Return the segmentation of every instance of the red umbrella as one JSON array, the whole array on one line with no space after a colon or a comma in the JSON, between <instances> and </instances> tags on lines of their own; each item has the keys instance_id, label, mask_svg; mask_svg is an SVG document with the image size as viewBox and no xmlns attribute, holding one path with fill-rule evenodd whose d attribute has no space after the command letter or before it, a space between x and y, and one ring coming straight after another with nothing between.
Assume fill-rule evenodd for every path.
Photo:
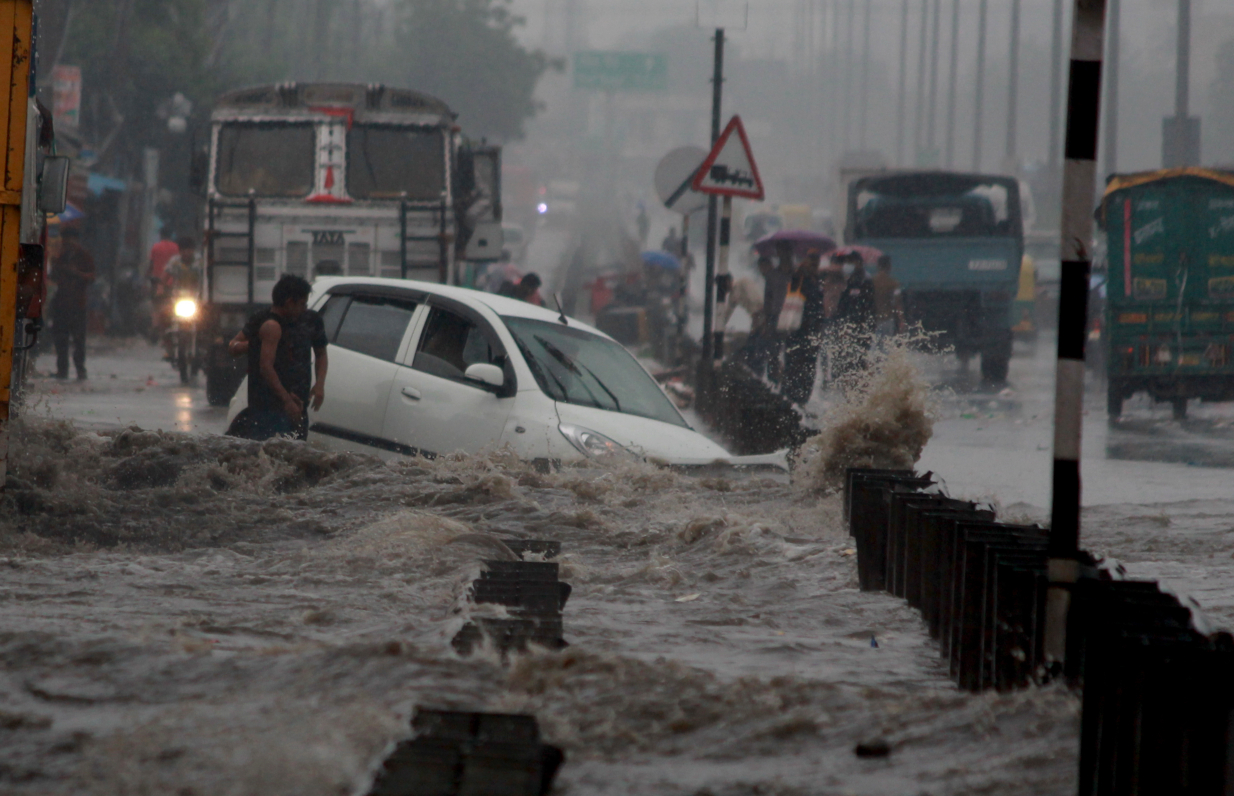
<instances>
[{"instance_id":1,"label":"red umbrella","mask_svg":"<svg viewBox=\"0 0 1234 796\"><path fill-rule=\"evenodd\" d=\"M793 253L794 259L803 259L811 249L818 249L821 255L826 255L836 248L835 240L824 234L803 230L780 230L756 242L753 247L760 256L772 256L776 254L779 243L786 242L793 244Z\"/></svg>"},{"instance_id":2,"label":"red umbrella","mask_svg":"<svg viewBox=\"0 0 1234 796\"><path fill-rule=\"evenodd\" d=\"M834 258L838 256L856 253L861 256L866 267L876 266L879 259L884 253L880 250L873 247L861 245L852 245L835 249L830 252L830 257Z\"/></svg>"}]
</instances>

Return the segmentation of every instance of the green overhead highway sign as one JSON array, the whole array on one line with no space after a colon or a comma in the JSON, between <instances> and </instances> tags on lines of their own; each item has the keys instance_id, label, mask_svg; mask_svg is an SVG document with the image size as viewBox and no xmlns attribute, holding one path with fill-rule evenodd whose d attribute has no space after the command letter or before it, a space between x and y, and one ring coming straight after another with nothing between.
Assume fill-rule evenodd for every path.
<instances>
[{"instance_id":1,"label":"green overhead highway sign","mask_svg":"<svg viewBox=\"0 0 1234 796\"><path fill-rule=\"evenodd\" d=\"M667 89L667 56L662 53L649 53L610 51L584 51L573 53L574 88L610 91L663 91Z\"/></svg>"}]
</instances>

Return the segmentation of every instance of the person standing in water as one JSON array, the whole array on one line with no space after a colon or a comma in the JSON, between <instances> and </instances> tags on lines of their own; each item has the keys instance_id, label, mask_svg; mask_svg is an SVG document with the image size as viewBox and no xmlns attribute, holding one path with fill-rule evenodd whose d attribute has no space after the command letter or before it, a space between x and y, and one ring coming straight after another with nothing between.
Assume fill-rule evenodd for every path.
<instances>
[{"instance_id":1,"label":"person standing in water","mask_svg":"<svg viewBox=\"0 0 1234 796\"><path fill-rule=\"evenodd\" d=\"M285 435L293 435L301 439L307 438L307 409L319 410L324 400L324 386L328 368L327 349L328 342L320 315L306 308L311 289L309 282L298 276L286 274L275 285L272 292L272 307L255 313L228 346L232 356L248 355L248 408L233 423L227 434L260 440Z\"/></svg>"}]
</instances>

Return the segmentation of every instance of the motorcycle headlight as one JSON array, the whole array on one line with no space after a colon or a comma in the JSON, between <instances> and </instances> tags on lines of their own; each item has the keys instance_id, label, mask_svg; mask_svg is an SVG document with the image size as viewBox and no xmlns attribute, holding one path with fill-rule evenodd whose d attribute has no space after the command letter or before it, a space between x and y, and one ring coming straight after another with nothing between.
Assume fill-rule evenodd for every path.
<instances>
[{"instance_id":1,"label":"motorcycle headlight","mask_svg":"<svg viewBox=\"0 0 1234 796\"><path fill-rule=\"evenodd\" d=\"M582 453L591 458L601 458L617 455L632 455L628 449L605 436L589 429L572 425L562 424L558 429L572 445Z\"/></svg>"},{"instance_id":2,"label":"motorcycle headlight","mask_svg":"<svg viewBox=\"0 0 1234 796\"><path fill-rule=\"evenodd\" d=\"M198 305L196 301L192 299L179 299L174 306L174 311L176 316L183 319L192 319L198 314Z\"/></svg>"}]
</instances>

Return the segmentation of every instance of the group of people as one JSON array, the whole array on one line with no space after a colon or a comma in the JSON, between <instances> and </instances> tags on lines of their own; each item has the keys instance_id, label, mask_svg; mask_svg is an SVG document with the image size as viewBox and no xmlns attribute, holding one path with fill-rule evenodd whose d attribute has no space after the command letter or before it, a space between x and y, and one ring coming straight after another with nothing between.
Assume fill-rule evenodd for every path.
<instances>
[{"instance_id":1,"label":"group of people","mask_svg":"<svg viewBox=\"0 0 1234 796\"><path fill-rule=\"evenodd\" d=\"M726 324L735 306L743 306L752 317L752 331L739 357L753 371L780 386L781 394L796 404L805 405L813 391L821 355L825 357L833 382L845 389L867 366L869 349L877 339L904 331L905 319L899 284L891 274L891 257L881 255L874 276L868 275L862 253L846 249L830 255L824 267L822 250L810 249L800 261L796 261L793 243L784 242L772 256L761 256L756 264L764 283L761 298L751 280L736 281L722 323Z\"/></svg>"}]
</instances>

